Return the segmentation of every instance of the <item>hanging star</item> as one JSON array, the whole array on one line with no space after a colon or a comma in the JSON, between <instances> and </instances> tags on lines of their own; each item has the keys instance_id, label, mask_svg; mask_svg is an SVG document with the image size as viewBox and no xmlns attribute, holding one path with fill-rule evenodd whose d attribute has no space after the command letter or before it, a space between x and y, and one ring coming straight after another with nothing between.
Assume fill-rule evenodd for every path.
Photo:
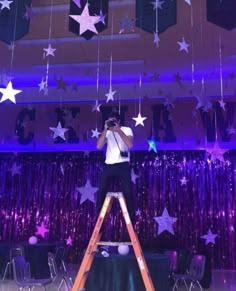
<instances>
[{"instance_id":1,"label":"hanging star","mask_svg":"<svg viewBox=\"0 0 236 291\"><path fill-rule=\"evenodd\" d=\"M87 179L85 186L81 187L78 188L78 190L82 195L81 194L80 204L84 203L86 200L90 200L91 202L95 203L94 193L95 194L97 192L98 188L96 187L92 187L89 179Z\"/></svg>"},{"instance_id":2,"label":"hanging star","mask_svg":"<svg viewBox=\"0 0 236 291\"><path fill-rule=\"evenodd\" d=\"M185 37L183 37L181 42L177 42L180 46L179 51L182 51L183 50L187 52L188 54L188 47L191 46L187 43L186 42L184 38Z\"/></svg>"},{"instance_id":3,"label":"hanging star","mask_svg":"<svg viewBox=\"0 0 236 291\"><path fill-rule=\"evenodd\" d=\"M185 2L191 6L191 0L184 0Z\"/></svg>"},{"instance_id":4,"label":"hanging star","mask_svg":"<svg viewBox=\"0 0 236 291\"><path fill-rule=\"evenodd\" d=\"M154 42L157 46L158 48L159 46L160 39L158 33L159 32L154 32Z\"/></svg>"},{"instance_id":5,"label":"hanging star","mask_svg":"<svg viewBox=\"0 0 236 291\"><path fill-rule=\"evenodd\" d=\"M80 0L73 0L74 3L80 8L81 8L81 4Z\"/></svg>"},{"instance_id":6,"label":"hanging star","mask_svg":"<svg viewBox=\"0 0 236 291\"><path fill-rule=\"evenodd\" d=\"M152 78L151 76L152 81L158 81L159 80L160 74L155 72L152 76Z\"/></svg>"},{"instance_id":7,"label":"hanging star","mask_svg":"<svg viewBox=\"0 0 236 291\"><path fill-rule=\"evenodd\" d=\"M200 95L201 96L198 96L196 97L198 101L196 108L197 110L201 108L203 108L204 112L208 112L208 110L212 108L212 104L209 99L205 94L203 91Z\"/></svg>"},{"instance_id":8,"label":"hanging star","mask_svg":"<svg viewBox=\"0 0 236 291\"><path fill-rule=\"evenodd\" d=\"M43 77L41 81L38 85L39 87L39 92L40 92L45 90L46 82L46 80L45 82Z\"/></svg>"},{"instance_id":9,"label":"hanging star","mask_svg":"<svg viewBox=\"0 0 236 291\"><path fill-rule=\"evenodd\" d=\"M120 29L119 34L123 33L126 29L132 31L133 33L134 29L134 20L129 18L127 14L125 15L118 21L120 26Z\"/></svg>"},{"instance_id":10,"label":"hanging star","mask_svg":"<svg viewBox=\"0 0 236 291\"><path fill-rule=\"evenodd\" d=\"M175 81L180 84L182 80L182 78L179 72L178 72L173 76L175 77Z\"/></svg>"},{"instance_id":11,"label":"hanging star","mask_svg":"<svg viewBox=\"0 0 236 291\"><path fill-rule=\"evenodd\" d=\"M137 117L134 117L131 119L135 120L136 124L135 122L135 127L139 125L145 126L144 125L143 121L147 119L147 117L142 117L140 113L141 112L139 112Z\"/></svg>"},{"instance_id":12,"label":"hanging star","mask_svg":"<svg viewBox=\"0 0 236 291\"><path fill-rule=\"evenodd\" d=\"M181 179L180 178L181 186L186 185L188 181L185 176Z\"/></svg>"},{"instance_id":13,"label":"hanging star","mask_svg":"<svg viewBox=\"0 0 236 291\"><path fill-rule=\"evenodd\" d=\"M3 10L5 8L9 10L10 10L10 4L14 1L3 0L1 2L0 0L0 4L3 6L1 6L1 10Z\"/></svg>"},{"instance_id":14,"label":"hanging star","mask_svg":"<svg viewBox=\"0 0 236 291\"><path fill-rule=\"evenodd\" d=\"M63 135L70 129L64 128L63 129L60 122L58 122L58 124L56 128L54 127L50 127L48 128L54 132L53 138L61 137L62 139L66 140L65 136Z\"/></svg>"},{"instance_id":15,"label":"hanging star","mask_svg":"<svg viewBox=\"0 0 236 291\"><path fill-rule=\"evenodd\" d=\"M236 129L232 127L230 127L226 129L228 133L228 135L231 135L236 134Z\"/></svg>"},{"instance_id":16,"label":"hanging star","mask_svg":"<svg viewBox=\"0 0 236 291\"><path fill-rule=\"evenodd\" d=\"M135 174L134 170L132 167L131 174L131 179L134 184L136 184L136 180L141 176Z\"/></svg>"},{"instance_id":17,"label":"hanging star","mask_svg":"<svg viewBox=\"0 0 236 291\"><path fill-rule=\"evenodd\" d=\"M66 245L70 245L71 246L73 241L70 235L66 240Z\"/></svg>"},{"instance_id":18,"label":"hanging star","mask_svg":"<svg viewBox=\"0 0 236 291\"><path fill-rule=\"evenodd\" d=\"M36 235L40 235L44 238L46 233L49 232L49 229L46 228L43 222L40 226L37 226L37 228Z\"/></svg>"},{"instance_id":19,"label":"hanging star","mask_svg":"<svg viewBox=\"0 0 236 291\"><path fill-rule=\"evenodd\" d=\"M82 34L86 31L89 30L95 33L96 34L98 34L98 32L95 26L99 21L100 23L100 16L91 16L89 13L89 7L88 9L89 4L87 2L86 4L81 14L82 15L68 15L77 22L78 22L80 26L80 30L79 34L81 35Z\"/></svg>"},{"instance_id":20,"label":"hanging star","mask_svg":"<svg viewBox=\"0 0 236 291\"><path fill-rule=\"evenodd\" d=\"M215 244L215 239L217 236L217 234L213 234L210 229L209 229L207 234L200 237L206 240L205 242L205 246L206 245L210 243Z\"/></svg>"},{"instance_id":21,"label":"hanging star","mask_svg":"<svg viewBox=\"0 0 236 291\"><path fill-rule=\"evenodd\" d=\"M97 131L99 130L97 128L94 130L92 130L92 138L95 137L98 139L100 134L102 133Z\"/></svg>"},{"instance_id":22,"label":"hanging star","mask_svg":"<svg viewBox=\"0 0 236 291\"><path fill-rule=\"evenodd\" d=\"M106 103L108 103L110 101L114 101L114 95L116 92L117 91L112 91L112 89L110 86L109 92L106 94L105 95L107 98Z\"/></svg>"},{"instance_id":23,"label":"hanging star","mask_svg":"<svg viewBox=\"0 0 236 291\"><path fill-rule=\"evenodd\" d=\"M2 103L4 101L9 99L11 101L16 104L15 95L20 93L21 92L23 91L21 90L17 90L13 89L12 84L12 82L10 81L7 86L6 88L0 88L0 93L2 93L3 94L1 98L0 103Z\"/></svg>"},{"instance_id":24,"label":"hanging star","mask_svg":"<svg viewBox=\"0 0 236 291\"><path fill-rule=\"evenodd\" d=\"M217 101L220 103L220 107L225 111L225 107L226 103L224 101L222 97L221 100Z\"/></svg>"},{"instance_id":25,"label":"hanging star","mask_svg":"<svg viewBox=\"0 0 236 291\"><path fill-rule=\"evenodd\" d=\"M149 147L148 151L149 151L153 150L156 154L157 153L157 149L156 148L157 142L152 138L148 140L147 141L149 145Z\"/></svg>"},{"instance_id":26,"label":"hanging star","mask_svg":"<svg viewBox=\"0 0 236 291\"><path fill-rule=\"evenodd\" d=\"M33 17L34 14L32 9L32 5L30 6L25 5L26 10L24 15L24 19L25 17L28 21L29 20Z\"/></svg>"},{"instance_id":27,"label":"hanging star","mask_svg":"<svg viewBox=\"0 0 236 291\"><path fill-rule=\"evenodd\" d=\"M95 103L92 107L92 112L96 111L99 112L100 112L100 108L102 104L99 104L97 100L96 101Z\"/></svg>"},{"instance_id":28,"label":"hanging star","mask_svg":"<svg viewBox=\"0 0 236 291\"><path fill-rule=\"evenodd\" d=\"M153 9L155 10L156 9L162 9L162 5L163 5L165 1L163 1L157 0L150 3L153 5Z\"/></svg>"},{"instance_id":29,"label":"hanging star","mask_svg":"<svg viewBox=\"0 0 236 291\"><path fill-rule=\"evenodd\" d=\"M136 211L136 216L141 216L141 211L142 210L138 209Z\"/></svg>"},{"instance_id":30,"label":"hanging star","mask_svg":"<svg viewBox=\"0 0 236 291\"><path fill-rule=\"evenodd\" d=\"M57 80L56 78L57 86L58 91L60 89L61 89L65 91L66 91L66 87L68 84L64 81L62 77L61 78Z\"/></svg>"},{"instance_id":31,"label":"hanging star","mask_svg":"<svg viewBox=\"0 0 236 291\"><path fill-rule=\"evenodd\" d=\"M9 171L11 171L11 175L13 176L18 175L22 172L19 171L21 170L21 166L17 166L17 165L15 162L12 166L11 170Z\"/></svg>"},{"instance_id":32,"label":"hanging star","mask_svg":"<svg viewBox=\"0 0 236 291\"><path fill-rule=\"evenodd\" d=\"M177 220L178 219L174 217L170 217L167 209L165 208L162 214L162 216L156 217L154 217L154 219L158 224L159 225L158 230L158 235L165 231L165 230L169 232L173 235L174 235L173 225Z\"/></svg>"},{"instance_id":33,"label":"hanging star","mask_svg":"<svg viewBox=\"0 0 236 291\"><path fill-rule=\"evenodd\" d=\"M218 160L224 163L225 162L224 160L224 156L223 156L228 150L229 149L224 149L220 148L219 144L218 143L217 141L214 145L214 147L208 148L206 150L207 153L211 155L211 161L214 162L216 160Z\"/></svg>"},{"instance_id":34,"label":"hanging star","mask_svg":"<svg viewBox=\"0 0 236 291\"><path fill-rule=\"evenodd\" d=\"M78 85L75 83L74 83L70 86L72 86L72 91L78 91Z\"/></svg>"},{"instance_id":35,"label":"hanging star","mask_svg":"<svg viewBox=\"0 0 236 291\"><path fill-rule=\"evenodd\" d=\"M53 48L52 49L51 44L50 45L49 43L48 48L46 48L42 49L46 52L46 56L51 56L49 55L54 56L55 56L54 52L57 50Z\"/></svg>"},{"instance_id":36,"label":"hanging star","mask_svg":"<svg viewBox=\"0 0 236 291\"><path fill-rule=\"evenodd\" d=\"M100 14L99 15L95 15L99 17L99 22L101 22L105 25L106 25L105 18L106 18L106 14L104 15L102 11L103 10L100 10Z\"/></svg>"}]
</instances>

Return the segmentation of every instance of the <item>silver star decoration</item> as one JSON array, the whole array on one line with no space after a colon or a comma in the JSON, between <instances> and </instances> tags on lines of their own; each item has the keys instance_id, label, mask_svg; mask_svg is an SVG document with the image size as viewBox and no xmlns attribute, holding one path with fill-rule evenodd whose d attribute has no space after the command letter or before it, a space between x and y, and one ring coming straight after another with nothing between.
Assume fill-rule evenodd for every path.
<instances>
[{"instance_id":1,"label":"silver star decoration","mask_svg":"<svg viewBox=\"0 0 236 291\"><path fill-rule=\"evenodd\" d=\"M147 141L149 145L149 147L148 151L149 151L153 150L156 154L157 153L157 149L156 148L157 142L153 139L152 138L148 140Z\"/></svg>"},{"instance_id":2,"label":"silver star decoration","mask_svg":"<svg viewBox=\"0 0 236 291\"><path fill-rule=\"evenodd\" d=\"M159 32L154 32L154 42L157 46L158 48L159 46L160 39L158 33Z\"/></svg>"},{"instance_id":3,"label":"silver star decoration","mask_svg":"<svg viewBox=\"0 0 236 291\"><path fill-rule=\"evenodd\" d=\"M95 203L95 199L94 194L97 192L98 188L96 187L92 187L89 179L87 179L85 186L81 187L78 188L78 190L82 195L81 194L80 204L84 203L86 200L90 200L91 202Z\"/></svg>"},{"instance_id":4,"label":"silver star decoration","mask_svg":"<svg viewBox=\"0 0 236 291\"><path fill-rule=\"evenodd\" d=\"M95 137L98 139L100 134L102 133L97 131L99 130L97 128L94 130L92 130L92 138Z\"/></svg>"},{"instance_id":5,"label":"silver star decoration","mask_svg":"<svg viewBox=\"0 0 236 291\"><path fill-rule=\"evenodd\" d=\"M55 56L54 52L57 50L53 48L52 49L51 44L50 45L49 43L48 48L46 48L42 49L46 52L46 56L51 56L49 55L54 56Z\"/></svg>"},{"instance_id":6,"label":"silver star decoration","mask_svg":"<svg viewBox=\"0 0 236 291\"><path fill-rule=\"evenodd\" d=\"M134 184L136 184L136 180L141 176L135 174L134 170L132 167L131 174L131 179Z\"/></svg>"},{"instance_id":7,"label":"silver star decoration","mask_svg":"<svg viewBox=\"0 0 236 291\"><path fill-rule=\"evenodd\" d=\"M236 134L236 129L232 127L228 127L230 128L227 128L228 135L231 135Z\"/></svg>"},{"instance_id":8,"label":"silver star decoration","mask_svg":"<svg viewBox=\"0 0 236 291\"><path fill-rule=\"evenodd\" d=\"M186 185L188 180L187 180L185 176L181 179L180 178L181 186Z\"/></svg>"},{"instance_id":9,"label":"silver star decoration","mask_svg":"<svg viewBox=\"0 0 236 291\"><path fill-rule=\"evenodd\" d=\"M211 155L211 160L212 162L218 159L220 161L224 163L225 162L224 160L224 156L223 158L224 153L228 151L228 149L224 149L220 148L219 144L216 142L212 148L207 148L206 151L208 153Z\"/></svg>"},{"instance_id":10,"label":"silver star decoration","mask_svg":"<svg viewBox=\"0 0 236 291\"><path fill-rule=\"evenodd\" d=\"M139 112L137 117L134 117L131 119L135 120L136 124L135 122L135 127L139 125L145 126L144 125L143 121L147 119L147 117L142 117L140 113L141 112Z\"/></svg>"},{"instance_id":11,"label":"silver star decoration","mask_svg":"<svg viewBox=\"0 0 236 291\"><path fill-rule=\"evenodd\" d=\"M1 10L3 10L5 8L9 10L10 10L10 4L14 1L2 0L4 1L0 1L0 3L2 6L1 5Z\"/></svg>"},{"instance_id":12,"label":"silver star decoration","mask_svg":"<svg viewBox=\"0 0 236 291\"><path fill-rule=\"evenodd\" d=\"M86 31L88 30L93 32L96 34L98 34L98 32L95 26L99 21L100 23L100 16L92 16L89 14L89 10L88 8L89 4L87 2L86 4L81 14L82 15L68 15L77 22L78 22L80 26L80 30L79 34L81 35L82 34Z\"/></svg>"},{"instance_id":13,"label":"silver star decoration","mask_svg":"<svg viewBox=\"0 0 236 291\"><path fill-rule=\"evenodd\" d=\"M18 175L22 172L19 171L21 170L21 166L17 166L17 165L14 161L14 165L13 163L11 170L9 171L11 171L11 175L13 176Z\"/></svg>"},{"instance_id":14,"label":"silver star decoration","mask_svg":"<svg viewBox=\"0 0 236 291\"><path fill-rule=\"evenodd\" d=\"M99 17L99 22L101 22L105 25L106 25L105 18L106 18L106 14L104 15L102 11L103 10L100 10L100 14L99 15L95 15Z\"/></svg>"},{"instance_id":15,"label":"silver star decoration","mask_svg":"<svg viewBox=\"0 0 236 291\"><path fill-rule=\"evenodd\" d=\"M73 0L74 3L80 8L81 8L81 4L80 0Z\"/></svg>"},{"instance_id":16,"label":"silver star decoration","mask_svg":"<svg viewBox=\"0 0 236 291\"><path fill-rule=\"evenodd\" d=\"M50 127L48 128L54 132L53 138L61 137L62 139L66 140L65 135L65 133L70 129L64 128L63 129L60 122L58 122L58 124L56 128L54 127Z\"/></svg>"},{"instance_id":17,"label":"silver star decoration","mask_svg":"<svg viewBox=\"0 0 236 291\"><path fill-rule=\"evenodd\" d=\"M100 112L100 106L103 104L99 104L97 100L94 105L92 107L92 112L96 111L99 112Z\"/></svg>"},{"instance_id":18,"label":"silver star decoration","mask_svg":"<svg viewBox=\"0 0 236 291\"><path fill-rule=\"evenodd\" d=\"M217 236L217 234L213 234L210 229L209 229L207 234L200 237L206 240L205 242L205 246L206 245L210 243L215 244L215 239Z\"/></svg>"},{"instance_id":19,"label":"silver star decoration","mask_svg":"<svg viewBox=\"0 0 236 291\"><path fill-rule=\"evenodd\" d=\"M46 80L45 82L43 77L41 81L38 85L39 87L39 92L44 91L46 86Z\"/></svg>"},{"instance_id":20,"label":"silver star decoration","mask_svg":"<svg viewBox=\"0 0 236 291\"><path fill-rule=\"evenodd\" d=\"M141 211L142 210L138 209L136 211L136 216L141 216Z\"/></svg>"},{"instance_id":21,"label":"silver star decoration","mask_svg":"<svg viewBox=\"0 0 236 291\"><path fill-rule=\"evenodd\" d=\"M132 31L133 33L134 29L134 20L129 18L129 17L127 14L125 15L118 21L120 26L120 30L119 32L120 34L126 30L126 29Z\"/></svg>"},{"instance_id":22,"label":"silver star decoration","mask_svg":"<svg viewBox=\"0 0 236 291\"><path fill-rule=\"evenodd\" d=\"M180 46L179 51L182 51L183 50L187 52L188 54L188 47L191 46L187 43L186 42L184 38L185 37L183 37L181 42L177 42Z\"/></svg>"},{"instance_id":23,"label":"silver star decoration","mask_svg":"<svg viewBox=\"0 0 236 291\"><path fill-rule=\"evenodd\" d=\"M154 217L154 219L158 224L159 225L158 230L158 235L165 231L165 230L169 232L173 235L174 235L173 225L177 220L178 219L174 217L170 217L167 209L165 208L162 214L162 216L156 217Z\"/></svg>"},{"instance_id":24,"label":"silver star decoration","mask_svg":"<svg viewBox=\"0 0 236 291\"><path fill-rule=\"evenodd\" d=\"M11 102L16 103L15 96L15 95L20 93L21 92L23 91L21 90L17 90L13 89L12 84L12 82L10 81L7 86L6 88L0 88L0 93L2 93L3 94L1 98L0 103L1 103L6 100L10 100Z\"/></svg>"},{"instance_id":25,"label":"silver star decoration","mask_svg":"<svg viewBox=\"0 0 236 291\"><path fill-rule=\"evenodd\" d=\"M184 0L185 2L191 6L191 0Z\"/></svg>"},{"instance_id":26,"label":"silver star decoration","mask_svg":"<svg viewBox=\"0 0 236 291\"><path fill-rule=\"evenodd\" d=\"M157 1L153 1L152 3L154 11L156 9L162 9L162 5L163 5L165 1L155 0Z\"/></svg>"},{"instance_id":27,"label":"silver star decoration","mask_svg":"<svg viewBox=\"0 0 236 291\"><path fill-rule=\"evenodd\" d=\"M225 111L225 107L226 103L224 101L222 97L221 100L217 101L220 103L220 107Z\"/></svg>"},{"instance_id":28,"label":"silver star decoration","mask_svg":"<svg viewBox=\"0 0 236 291\"><path fill-rule=\"evenodd\" d=\"M34 14L32 9L32 5L30 6L25 5L26 11L24 15L24 19L25 17L28 21L29 20L33 17Z\"/></svg>"},{"instance_id":29,"label":"silver star decoration","mask_svg":"<svg viewBox=\"0 0 236 291\"><path fill-rule=\"evenodd\" d=\"M209 100L207 96L205 96L205 95L203 92L200 94L201 95L196 97L198 101L196 108L197 109L203 108L204 113L205 112L209 112L207 111L212 108L212 104Z\"/></svg>"},{"instance_id":30,"label":"silver star decoration","mask_svg":"<svg viewBox=\"0 0 236 291\"><path fill-rule=\"evenodd\" d=\"M107 98L106 103L108 103L110 101L114 101L114 95L116 92L117 91L112 91L112 89L110 86L109 92L106 94L105 95Z\"/></svg>"}]
</instances>

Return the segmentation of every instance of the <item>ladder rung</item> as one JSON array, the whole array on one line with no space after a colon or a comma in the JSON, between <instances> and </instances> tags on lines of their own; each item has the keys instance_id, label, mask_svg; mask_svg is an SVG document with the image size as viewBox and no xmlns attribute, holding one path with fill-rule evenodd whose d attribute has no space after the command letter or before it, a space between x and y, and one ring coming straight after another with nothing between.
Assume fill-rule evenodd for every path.
<instances>
[{"instance_id":1,"label":"ladder rung","mask_svg":"<svg viewBox=\"0 0 236 291\"><path fill-rule=\"evenodd\" d=\"M129 245L132 245L132 242L114 242L104 241L100 241L96 243L98 244L97 245L112 246Z\"/></svg>"}]
</instances>

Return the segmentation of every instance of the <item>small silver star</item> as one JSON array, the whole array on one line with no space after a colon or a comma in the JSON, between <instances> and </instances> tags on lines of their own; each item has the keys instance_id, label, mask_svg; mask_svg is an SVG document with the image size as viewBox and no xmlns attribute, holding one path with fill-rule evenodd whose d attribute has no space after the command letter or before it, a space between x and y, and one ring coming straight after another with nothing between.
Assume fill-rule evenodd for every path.
<instances>
[{"instance_id":1,"label":"small silver star","mask_svg":"<svg viewBox=\"0 0 236 291\"><path fill-rule=\"evenodd\" d=\"M158 33L159 32L154 32L154 42L157 46L158 48L159 46L160 39Z\"/></svg>"},{"instance_id":2,"label":"small silver star","mask_svg":"<svg viewBox=\"0 0 236 291\"><path fill-rule=\"evenodd\" d=\"M183 37L181 42L177 42L180 46L179 51L182 51L183 50L187 52L188 54L188 47L191 46L187 43L186 42L184 38L185 37Z\"/></svg>"},{"instance_id":3,"label":"small silver star","mask_svg":"<svg viewBox=\"0 0 236 291\"><path fill-rule=\"evenodd\" d=\"M63 129L60 122L58 122L58 124L56 128L54 127L50 127L48 128L54 132L53 138L60 137L65 140L66 140L65 135L65 133L70 129L64 128Z\"/></svg>"},{"instance_id":4,"label":"small silver star","mask_svg":"<svg viewBox=\"0 0 236 291\"><path fill-rule=\"evenodd\" d=\"M95 137L98 139L100 134L102 133L97 131L99 130L97 128L94 130L92 130L92 138Z\"/></svg>"},{"instance_id":5,"label":"small silver star","mask_svg":"<svg viewBox=\"0 0 236 291\"><path fill-rule=\"evenodd\" d=\"M220 103L220 107L225 111L225 107L226 103L224 101L222 97L221 100L217 101Z\"/></svg>"},{"instance_id":6,"label":"small silver star","mask_svg":"<svg viewBox=\"0 0 236 291\"><path fill-rule=\"evenodd\" d=\"M109 92L106 94L105 95L107 98L106 103L108 103L110 101L114 101L114 95L116 92L117 91L112 91L112 89L110 86Z\"/></svg>"},{"instance_id":7,"label":"small silver star","mask_svg":"<svg viewBox=\"0 0 236 291\"><path fill-rule=\"evenodd\" d=\"M154 11L156 9L162 9L162 5L163 5L165 1L155 0L157 1L153 1L152 3Z\"/></svg>"},{"instance_id":8,"label":"small silver star","mask_svg":"<svg viewBox=\"0 0 236 291\"><path fill-rule=\"evenodd\" d=\"M51 56L49 55L55 56L54 53L54 52L57 50L53 48L52 49L51 44L49 44L48 48L46 48L42 49L46 52L46 56Z\"/></svg>"}]
</instances>

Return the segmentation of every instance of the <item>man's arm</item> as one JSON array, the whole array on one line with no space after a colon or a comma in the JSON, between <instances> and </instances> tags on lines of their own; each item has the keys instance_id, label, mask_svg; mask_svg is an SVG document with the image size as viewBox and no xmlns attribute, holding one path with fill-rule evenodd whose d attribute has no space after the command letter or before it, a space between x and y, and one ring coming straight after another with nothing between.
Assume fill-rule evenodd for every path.
<instances>
[{"instance_id":1,"label":"man's arm","mask_svg":"<svg viewBox=\"0 0 236 291\"><path fill-rule=\"evenodd\" d=\"M127 146L128 148L132 148L133 146L133 138L132 136L128 136L123 132L119 126L115 126L113 130L117 132L120 136L123 141Z\"/></svg>"},{"instance_id":2,"label":"man's arm","mask_svg":"<svg viewBox=\"0 0 236 291\"><path fill-rule=\"evenodd\" d=\"M106 138L107 128L106 125L103 131L97 141L97 149L102 149L105 143L106 143Z\"/></svg>"}]
</instances>

